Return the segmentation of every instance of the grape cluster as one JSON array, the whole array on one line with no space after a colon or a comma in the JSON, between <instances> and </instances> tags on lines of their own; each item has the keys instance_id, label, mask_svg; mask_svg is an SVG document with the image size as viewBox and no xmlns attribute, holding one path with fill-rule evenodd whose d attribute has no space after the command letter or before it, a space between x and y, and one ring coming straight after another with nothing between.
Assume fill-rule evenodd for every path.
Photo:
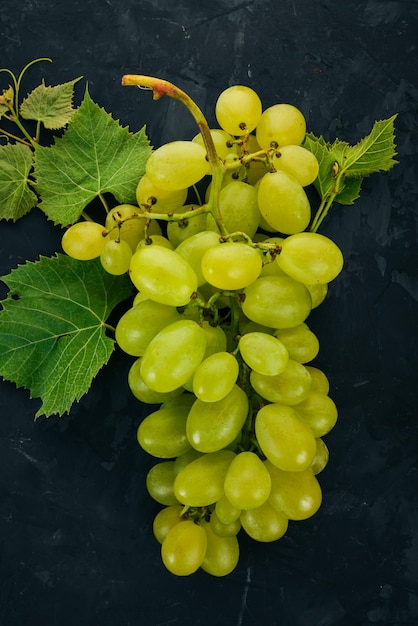
<instances>
[{"instance_id":1,"label":"grape cluster","mask_svg":"<svg viewBox=\"0 0 418 626\"><path fill-rule=\"evenodd\" d=\"M327 464L329 452L323 438L337 422L337 408L329 395L329 384L325 373L311 364L319 352L319 341L306 322L311 310L324 302L329 284L343 267L343 255L335 243L323 235L307 230L311 221L311 207L305 190L318 176L318 161L303 145L307 125L301 111L289 104L277 104L263 110L259 96L247 86L232 86L221 93L214 111L220 128L208 129L217 161L213 168L203 132L190 141L173 141L153 151L137 189L137 206L119 205L108 212L105 225L89 221L76 223L63 234L62 249L79 260L100 257L104 269L113 274L128 273L137 291L133 304L117 322L115 337L120 348L134 358L127 381L134 396L143 403L159 406L138 425L137 440L145 452L157 459L146 477L147 492L163 507L154 518L153 531L161 546L162 561L171 573L188 576L200 568L215 576L225 576L235 568L239 559L238 532L244 532L259 542L273 542L285 534L290 520L306 520L320 508L322 496L317 476ZM208 179L205 202L187 204L190 188Z\"/></svg>"}]
</instances>

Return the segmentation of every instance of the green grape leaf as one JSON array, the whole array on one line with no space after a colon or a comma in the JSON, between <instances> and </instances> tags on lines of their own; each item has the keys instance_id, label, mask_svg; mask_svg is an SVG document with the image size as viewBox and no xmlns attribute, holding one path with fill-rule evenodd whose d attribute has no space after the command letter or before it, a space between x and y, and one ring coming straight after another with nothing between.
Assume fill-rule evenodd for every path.
<instances>
[{"instance_id":1,"label":"green grape leaf","mask_svg":"<svg viewBox=\"0 0 418 626\"><path fill-rule=\"evenodd\" d=\"M73 106L74 85L80 80L80 77L69 82L54 86L46 86L44 81L30 93L22 103L20 107L20 113L23 118L42 122L45 128L53 130L64 128L71 119L76 109Z\"/></svg>"},{"instance_id":2,"label":"green grape leaf","mask_svg":"<svg viewBox=\"0 0 418 626\"><path fill-rule=\"evenodd\" d=\"M8 144L0 147L0 219L10 219L15 221L31 210L38 202L37 196L28 184L28 176L33 164L33 155L32 151L28 146L21 144Z\"/></svg>"},{"instance_id":3,"label":"green grape leaf","mask_svg":"<svg viewBox=\"0 0 418 626\"><path fill-rule=\"evenodd\" d=\"M10 112L9 106L8 106L7 102L13 102L14 96L14 92L13 88L9 85L8 89L4 89L1 96L0 97L0 119L5 114Z\"/></svg>"},{"instance_id":4,"label":"green grape leaf","mask_svg":"<svg viewBox=\"0 0 418 626\"><path fill-rule=\"evenodd\" d=\"M37 182L37 190L42 199L39 206L54 223L66 226L77 221L85 207L95 198L107 192L111 193L119 203L136 204L136 187L145 170L145 164L151 152L151 148L144 128L134 134L114 120L106 111L93 102L86 90L83 101L72 118L62 137L56 138L54 145L47 147L37 146L35 150L35 175Z\"/></svg>"},{"instance_id":5,"label":"green grape leaf","mask_svg":"<svg viewBox=\"0 0 418 626\"><path fill-rule=\"evenodd\" d=\"M79 261L58 253L55 257L41 257L39 261L26 263L11 271L3 280L9 288L8 296L2 303L3 308L0 312L0 375L5 379L30 390L32 397L42 399L42 405L35 417L57 414L62 415L70 410L72 404L88 391L94 378L103 365L107 363L114 349L115 342L106 335L105 323L114 307L132 294L132 286L128 276L113 276L103 271L99 260Z\"/></svg>"}]
</instances>

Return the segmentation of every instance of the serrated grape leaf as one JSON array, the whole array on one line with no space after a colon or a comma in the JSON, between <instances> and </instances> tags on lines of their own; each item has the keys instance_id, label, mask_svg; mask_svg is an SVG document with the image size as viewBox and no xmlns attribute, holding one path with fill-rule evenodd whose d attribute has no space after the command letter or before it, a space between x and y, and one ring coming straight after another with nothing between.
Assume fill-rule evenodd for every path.
<instances>
[{"instance_id":1,"label":"serrated grape leaf","mask_svg":"<svg viewBox=\"0 0 418 626\"><path fill-rule=\"evenodd\" d=\"M46 86L44 81L29 94L22 103L20 107L20 113L23 118L42 122L45 128L53 130L64 128L71 119L75 111L73 105L74 87L81 77L68 82L54 86Z\"/></svg>"},{"instance_id":2,"label":"serrated grape leaf","mask_svg":"<svg viewBox=\"0 0 418 626\"><path fill-rule=\"evenodd\" d=\"M36 205L38 200L36 195L30 187L28 183L28 176L33 164L33 152L28 146L21 144L8 144L0 147L0 219L10 219L15 221L27 213Z\"/></svg>"},{"instance_id":3,"label":"serrated grape leaf","mask_svg":"<svg viewBox=\"0 0 418 626\"><path fill-rule=\"evenodd\" d=\"M42 406L35 416L61 414L69 411L73 403L88 391L93 378L109 359L114 347L114 341L106 335L104 324L113 308L132 293L132 284L127 276L113 276L103 271L99 260L79 261L62 254L50 258L41 257L39 261L26 263L13 270L3 279L9 288L8 297L2 301L3 308L0 312L0 375L5 379L30 390L32 397L42 399Z\"/></svg>"},{"instance_id":4,"label":"serrated grape leaf","mask_svg":"<svg viewBox=\"0 0 418 626\"><path fill-rule=\"evenodd\" d=\"M144 128L134 134L114 120L105 110L93 102L86 90L83 102L75 113L62 137L56 139L54 145L47 147L37 146L35 152L35 177L37 181L37 190L42 200L39 206L54 223L67 226L77 221L85 207L97 196L110 191L119 203L136 204L136 187L145 170L145 164L151 152L151 148Z\"/></svg>"}]
</instances>

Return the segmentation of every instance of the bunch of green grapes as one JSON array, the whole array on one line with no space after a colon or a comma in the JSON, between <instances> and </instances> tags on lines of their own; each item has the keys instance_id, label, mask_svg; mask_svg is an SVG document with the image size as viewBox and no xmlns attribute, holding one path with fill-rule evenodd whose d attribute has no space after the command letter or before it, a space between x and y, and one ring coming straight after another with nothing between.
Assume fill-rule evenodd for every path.
<instances>
[{"instance_id":1,"label":"bunch of green grapes","mask_svg":"<svg viewBox=\"0 0 418 626\"><path fill-rule=\"evenodd\" d=\"M307 128L303 114L291 104L277 104L263 111L259 96L249 87L233 86L220 94L215 111L220 128L210 129L223 179L211 178L205 141L200 133L191 141L173 141L153 151L137 189L138 206L121 205L109 211L104 226L90 221L74 224L65 233L62 244L66 253L81 259L100 257L104 269L113 273L128 272L137 293L131 307L121 317L115 329L116 344L133 359L128 378L129 389L140 402L158 406L139 424L137 436L140 447L157 460L147 475L146 484L150 496L162 506L153 523L154 534L161 546L162 561L169 571L182 577L201 569L215 576L226 576L236 567L239 557L238 535L245 532L256 541L271 542L285 535L290 520L306 520L319 509L323 497L317 476L328 463L328 449L323 439L336 423L338 410L330 397L327 375L312 364L319 351L319 340L307 323L310 312L325 300L329 284L340 272L344 263L341 251L328 237L307 230L312 215L305 187L316 179L319 167L315 156L302 146ZM188 190L207 176L208 186L205 203L187 204Z\"/></svg>"}]
</instances>

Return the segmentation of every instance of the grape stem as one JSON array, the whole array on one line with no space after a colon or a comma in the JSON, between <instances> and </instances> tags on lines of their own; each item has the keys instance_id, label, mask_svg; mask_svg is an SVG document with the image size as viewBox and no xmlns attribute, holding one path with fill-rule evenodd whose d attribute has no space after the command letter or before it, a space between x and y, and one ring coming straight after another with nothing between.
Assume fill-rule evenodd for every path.
<instances>
[{"instance_id":1,"label":"grape stem","mask_svg":"<svg viewBox=\"0 0 418 626\"><path fill-rule=\"evenodd\" d=\"M212 178L211 190L207 206L207 211L211 213L215 220L220 230L221 234L227 234L222 215L219 206L219 193L222 185L224 170L222 163L218 155L213 141L208 123L202 111L187 93L168 81L154 77L143 75L123 75L122 80L122 86L136 86L144 88L150 88L153 92L153 96L154 100L159 100L164 96L168 96L181 102L189 111L198 125L206 150L209 164L211 168Z\"/></svg>"}]
</instances>

